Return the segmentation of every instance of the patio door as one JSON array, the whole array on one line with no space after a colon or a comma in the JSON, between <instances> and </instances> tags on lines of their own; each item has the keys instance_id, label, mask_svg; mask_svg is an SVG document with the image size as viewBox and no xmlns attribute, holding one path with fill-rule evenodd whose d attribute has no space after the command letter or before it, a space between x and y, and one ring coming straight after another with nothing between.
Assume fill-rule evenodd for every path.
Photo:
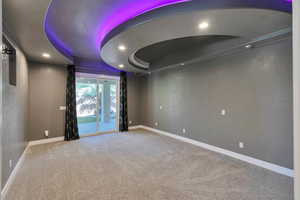
<instances>
[{"instance_id":1,"label":"patio door","mask_svg":"<svg viewBox=\"0 0 300 200\"><path fill-rule=\"evenodd\" d=\"M95 75L91 74L77 73L76 78L76 101L78 125L79 133L81 136L104 132L110 132L118 130L118 121L119 114L118 110L119 106L119 81L118 77L114 77Z\"/></svg>"}]
</instances>

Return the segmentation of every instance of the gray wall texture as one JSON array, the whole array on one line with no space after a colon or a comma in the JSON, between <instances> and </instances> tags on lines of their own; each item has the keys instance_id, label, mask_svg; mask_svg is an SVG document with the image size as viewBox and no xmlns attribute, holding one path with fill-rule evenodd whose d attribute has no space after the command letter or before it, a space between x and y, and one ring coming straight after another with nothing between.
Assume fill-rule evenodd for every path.
<instances>
[{"instance_id":1,"label":"gray wall texture","mask_svg":"<svg viewBox=\"0 0 300 200\"><path fill-rule=\"evenodd\" d=\"M142 77L136 76L133 74L128 74L127 79L127 87L128 107L128 114L129 126L132 126L141 125L141 104L142 106L141 97L141 93L143 80Z\"/></svg>"},{"instance_id":2,"label":"gray wall texture","mask_svg":"<svg viewBox=\"0 0 300 200\"><path fill-rule=\"evenodd\" d=\"M29 65L29 121L28 119L29 126L28 139L33 140L46 139L44 132L45 130L49 130L49 137L56 137L63 136L64 132L65 112L60 110L59 111L59 106L65 106L65 97L67 70L66 66L35 63L30 62Z\"/></svg>"},{"instance_id":3,"label":"gray wall texture","mask_svg":"<svg viewBox=\"0 0 300 200\"><path fill-rule=\"evenodd\" d=\"M221 57L212 60L184 66L155 73L141 77L129 73L128 80L128 113L131 126L141 124L156 128L197 140L223 148L287 167L292 168L293 160L292 144L293 140L292 133L292 55L291 40L289 39L272 45L250 49L229 56ZM18 50L18 87L9 86L7 81L8 71L4 68L3 76L4 80L4 100L3 165L3 184L13 169L9 169L9 160L12 159L15 165L26 145L26 134L28 140L45 139L44 130L49 130L50 137L64 136L64 112L58 109L60 105L65 105L66 67L54 65L35 63L29 63L29 116L27 121L28 75L26 58ZM245 144L244 150L238 147L239 141ZM227 113L224 117L220 113L223 108ZM26 131L26 122L28 122L28 135ZM182 128L186 128L186 133L182 133ZM158 121L158 128L154 125Z\"/></svg>"},{"instance_id":4,"label":"gray wall texture","mask_svg":"<svg viewBox=\"0 0 300 200\"><path fill-rule=\"evenodd\" d=\"M45 139L44 131L49 129L49 137L55 137L64 136L65 111L59 111L59 106L63 106L65 105L67 70L66 66L58 65L53 65L29 62L29 67L29 119L28 121L29 125L28 140L34 140ZM132 75L128 75L128 103L129 101L128 110L129 120L133 122L132 126L140 124L139 119L139 109L140 105L139 96L140 90L139 77L135 77Z\"/></svg>"},{"instance_id":5,"label":"gray wall texture","mask_svg":"<svg viewBox=\"0 0 300 200\"><path fill-rule=\"evenodd\" d=\"M293 136L292 129L293 125L292 110L292 43L291 38L268 46L245 50L229 56L219 57L212 60L184 66L154 73L145 77L141 85L141 100L142 104L140 110L141 124L156 128L197 140L242 154L290 168L293 168ZM239 149L238 142L244 142L244 149ZM220 114L223 108L228 113L224 116ZM182 133L182 128L186 128L186 134ZM158 121L158 128L154 125ZM163 109L159 110L162 104Z\"/></svg>"},{"instance_id":6,"label":"gray wall texture","mask_svg":"<svg viewBox=\"0 0 300 200\"><path fill-rule=\"evenodd\" d=\"M3 188L9 176L17 163L25 148L27 144L27 137L28 95L28 67L26 59L22 52L16 46L17 65L17 85L13 86L9 84L9 67L6 61L4 59L2 63L3 93L3 123L2 142L2 188ZM9 160L12 160L12 166L9 165Z\"/></svg>"}]
</instances>

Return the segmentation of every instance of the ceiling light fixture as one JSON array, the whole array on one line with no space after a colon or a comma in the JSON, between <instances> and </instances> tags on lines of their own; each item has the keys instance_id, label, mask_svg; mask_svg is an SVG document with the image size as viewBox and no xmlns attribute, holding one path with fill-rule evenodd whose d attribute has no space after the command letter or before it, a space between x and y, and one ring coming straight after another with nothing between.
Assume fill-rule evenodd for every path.
<instances>
[{"instance_id":1,"label":"ceiling light fixture","mask_svg":"<svg viewBox=\"0 0 300 200\"><path fill-rule=\"evenodd\" d=\"M118 48L120 51L125 51L126 50L126 46L122 45L119 45Z\"/></svg>"},{"instance_id":2,"label":"ceiling light fixture","mask_svg":"<svg viewBox=\"0 0 300 200\"><path fill-rule=\"evenodd\" d=\"M117 65L120 67L118 68L124 68L124 65L122 64Z\"/></svg>"},{"instance_id":3,"label":"ceiling light fixture","mask_svg":"<svg viewBox=\"0 0 300 200\"><path fill-rule=\"evenodd\" d=\"M244 47L248 49L252 47L253 46L249 44Z\"/></svg>"},{"instance_id":4,"label":"ceiling light fixture","mask_svg":"<svg viewBox=\"0 0 300 200\"><path fill-rule=\"evenodd\" d=\"M204 29L208 28L209 24L207 22L203 22L198 25L199 29Z\"/></svg>"},{"instance_id":5,"label":"ceiling light fixture","mask_svg":"<svg viewBox=\"0 0 300 200\"><path fill-rule=\"evenodd\" d=\"M186 64L184 63L179 64L182 66L183 66Z\"/></svg>"},{"instance_id":6,"label":"ceiling light fixture","mask_svg":"<svg viewBox=\"0 0 300 200\"><path fill-rule=\"evenodd\" d=\"M42 56L46 58L50 58L50 54L46 53L43 53Z\"/></svg>"}]
</instances>

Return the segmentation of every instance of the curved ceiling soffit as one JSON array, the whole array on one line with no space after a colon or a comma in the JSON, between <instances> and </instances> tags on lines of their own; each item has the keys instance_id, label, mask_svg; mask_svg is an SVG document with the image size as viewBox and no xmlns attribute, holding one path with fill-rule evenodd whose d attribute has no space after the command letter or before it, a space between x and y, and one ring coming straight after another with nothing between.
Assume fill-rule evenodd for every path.
<instances>
[{"instance_id":1,"label":"curved ceiling soffit","mask_svg":"<svg viewBox=\"0 0 300 200\"><path fill-rule=\"evenodd\" d=\"M263 8L277 10L285 12L291 12L291 4L284 0L263 1L261 0L212 0L199 3L199 1L177 0L164 0L156 1L156 5L150 5L148 1L134 0L118 0L114 1L108 0L91 0L87 2L79 0L52 0L46 15L45 22L45 32L52 44L63 54L68 57L75 57L82 61L102 61L99 55L101 46L105 45L109 40L128 28L132 27L154 18L170 15L180 12L182 13L193 10L204 10L216 8L237 8L246 7ZM153 3L155 1L149 1Z\"/></svg>"},{"instance_id":2,"label":"curved ceiling soffit","mask_svg":"<svg viewBox=\"0 0 300 200\"><path fill-rule=\"evenodd\" d=\"M101 57L109 65L117 67L121 65L125 70L132 71L140 71L140 69L148 69L150 64L141 62L141 60L136 58L135 54L138 50L146 47L155 44L165 41L181 38L201 36L231 36L237 38L241 38L248 42L260 36L289 27L292 23L291 16L289 13L280 12L272 10L256 9L238 9L223 9L209 10L198 12L183 13L179 15L172 15L154 19L142 24L128 28L112 38L105 43L101 50ZM126 46L126 50L121 52L118 48L121 45ZM206 23L206 27L202 29L198 27L203 23ZM155 32L152 30L159 30L159 32Z\"/></svg>"},{"instance_id":3,"label":"curved ceiling soffit","mask_svg":"<svg viewBox=\"0 0 300 200\"><path fill-rule=\"evenodd\" d=\"M72 63L72 61L68 59L63 55L54 47L46 36L44 27L45 17L48 7L52 0L28 0L20 2L19 0L9 0L7 1L3 1L3 17L3 21L5 30L3 29L9 36L15 40L15 41L25 53L28 59L36 62L63 65ZM49 54L51 58L46 58L42 55L45 53Z\"/></svg>"},{"instance_id":4,"label":"curved ceiling soffit","mask_svg":"<svg viewBox=\"0 0 300 200\"><path fill-rule=\"evenodd\" d=\"M92 61L101 60L99 55L101 43L105 36L115 28L125 22L142 14L158 8L175 4L191 1L192 0L159 0L155 1L135 0L118 0L114 1L108 0L91 0L88 2L84 2L80 0L66 0L62 1L52 0L47 12L46 15L44 28L47 36L54 46L63 54L68 57Z\"/></svg>"},{"instance_id":5,"label":"curved ceiling soffit","mask_svg":"<svg viewBox=\"0 0 300 200\"><path fill-rule=\"evenodd\" d=\"M214 46L216 47L212 49L219 49L221 45L226 46L226 44L232 44L232 40L239 39L238 37L228 36L212 35L207 36L194 36L181 38L177 38L172 40L168 40L153 44L140 49L133 54L129 57L129 61L135 66L143 69L151 67L150 71L158 67L164 66L176 65L180 64L180 66L184 65L187 61L192 60L198 58L204 54L207 54L211 52L209 49Z\"/></svg>"},{"instance_id":6,"label":"curved ceiling soffit","mask_svg":"<svg viewBox=\"0 0 300 200\"><path fill-rule=\"evenodd\" d=\"M74 64L74 58L73 54L72 49L65 44L59 37L58 35L53 29L49 28L48 18L49 16L49 10L53 9L51 8L53 0L51 0L51 1L48 6L46 13L45 12L43 27L44 25L44 31L47 37L49 42L63 55L69 59L69 60L73 62L71 63Z\"/></svg>"},{"instance_id":7,"label":"curved ceiling soffit","mask_svg":"<svg viewBox=\"0 0 300 200\"><path fill-rule=\"evenodd\" d=\"M196 0L192 0L185 3L180 4L176 4L171 6L162 7L145 13L125 22L116 27L106 35L101 44L101 46L104 46L106 42L116 35L128 28L141 24L153 19L170 15L196 11L201 11L217 9L231 9L235 8L239 9L244 8L254 8L259 9L274 10L282 12L292 13L292 0L232 0L213 0L203 1L200 3Z\"/></svg>"}]
</instances>

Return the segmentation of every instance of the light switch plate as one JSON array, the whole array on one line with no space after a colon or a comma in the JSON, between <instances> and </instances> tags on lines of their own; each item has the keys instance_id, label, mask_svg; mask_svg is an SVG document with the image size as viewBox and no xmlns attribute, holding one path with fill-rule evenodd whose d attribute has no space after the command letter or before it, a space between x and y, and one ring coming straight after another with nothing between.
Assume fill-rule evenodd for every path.
<instances>
[{"instance_id":1,"label":"light switch plate","mask_svg":"<svg viewBox=\"0 0 300 200\"><path fill-rule=\"evenodd\" d=\"M66 106L59 106L59 110L63 111L66 110Z\"/></svg>"}]
</instances>

